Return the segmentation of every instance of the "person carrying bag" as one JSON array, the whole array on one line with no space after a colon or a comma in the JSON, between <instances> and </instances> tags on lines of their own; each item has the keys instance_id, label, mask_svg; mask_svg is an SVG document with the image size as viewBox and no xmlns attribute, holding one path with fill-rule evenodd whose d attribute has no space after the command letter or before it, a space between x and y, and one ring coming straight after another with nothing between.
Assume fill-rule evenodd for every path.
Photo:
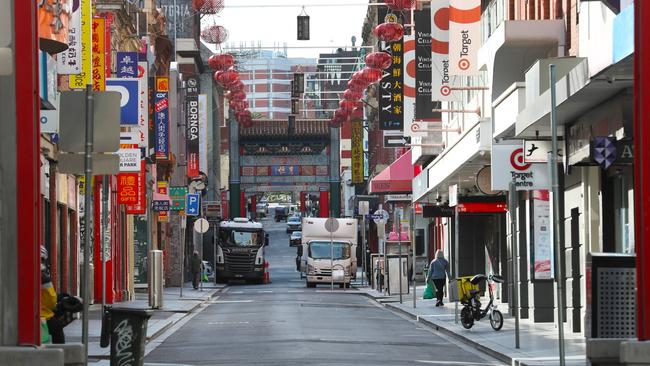
<instances>
[{"instance_id":1,"label":"person carrying bag","mask_svg":"<svg viewBox=\"0 0 650 366\"><path fill-rule=\"evenodd\" d=\"M449 266L449 262L444 258L444 254L441 250L437 250L435 259L430 263L429 268L428 279L434 282L436 290L436 299L437 297L436 307L443 306L443 300L444 289L447 278L451 278Z\"/></svg>"}]
</instances>

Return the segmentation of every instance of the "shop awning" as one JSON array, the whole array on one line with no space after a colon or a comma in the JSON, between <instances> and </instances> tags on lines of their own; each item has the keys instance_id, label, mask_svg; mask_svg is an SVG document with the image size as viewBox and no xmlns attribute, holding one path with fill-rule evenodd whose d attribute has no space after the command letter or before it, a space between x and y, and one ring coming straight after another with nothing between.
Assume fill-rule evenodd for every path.
<instances>
[{"instance_id":1,"label":"shop awning","mask_svg":"<svg viewBox=\"0 0 650 366\"><path fill-rule=\"evenodd\" d=\"M412 193L412 181L414 177L414 167L411 161L411 150L409 150L381 172L370 181L370 194L389 194Z\"/></svg>"}]
</instances>

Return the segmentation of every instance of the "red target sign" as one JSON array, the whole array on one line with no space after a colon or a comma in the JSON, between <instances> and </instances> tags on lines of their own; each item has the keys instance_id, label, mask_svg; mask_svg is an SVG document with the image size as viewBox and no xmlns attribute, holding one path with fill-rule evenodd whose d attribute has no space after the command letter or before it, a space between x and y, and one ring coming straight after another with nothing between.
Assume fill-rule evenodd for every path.
<instances>
[{"instance_id":1,"label":"red target sign","mask_svg":"<svg viewBox=\"0 0 650 366\"><path fill-rule=\"evenodd\" d=\"M529 163L525 163L524 159L524 155L523 148L519 148L515 150L514 150L510 156L510 163L515 170L522 171L527 170L530 168L531 164Z\"/></svg>"}]
</instances>

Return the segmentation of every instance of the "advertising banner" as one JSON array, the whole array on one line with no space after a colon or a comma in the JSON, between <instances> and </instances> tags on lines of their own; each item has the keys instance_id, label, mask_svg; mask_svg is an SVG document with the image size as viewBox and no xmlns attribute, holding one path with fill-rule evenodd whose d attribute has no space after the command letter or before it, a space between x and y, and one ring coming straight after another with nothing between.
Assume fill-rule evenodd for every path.
<instances>
[{"instance_id":1,"label":"advertising banner","mask_svg":"<svg viewBox=\"0 0 650 366\"><path fill-rule=\"evenodd\" d=\"M148 79L148 64L145 60L138 63L138 126L132 128L132 131L136 131L140 137L139 146L147 151L149 146L149 103L148 90L149 86Z\"/></svg>"},{"instance_id":2,"label":"advertising banner","mask_svg":"<svg viewBox=\"0 0 650 366\"><path fill-rule=\"evenodd\" d=\"M137 52L117 52L117 64L116 73L118 78L138 78L138 56Z\"/></svg>"},{"instance_id":3,"label":"advertising banner","mask_svg":"<svg viewBox=\"0 0 650 366\"><path fill-rule=\"evenodd\" d=\"M134 205L138 203L138 195L139 191L138 186L138 177L139 173L121 173L117 175L117 195L119 204L127 204Z\"/></svg>"},{"instance_id":4,"label":"advertising banner","mask_svg":"<svg viewBox=\"0 0 650 366\"><path fill-rule=\"evenodd\" d=\"M104 52L105 68L104 67L105 73L105 78L111 78L111 65L112 61L111 42L111 26L114 20L113 21L114 16L113 13L108 12L101 15L105 20Z\"/></svg>"},{"instance_id":5,"label":"advertising banner","mask_svg":"<svg viewBox=\"0 0 650 366\"><path fill-rule=\"evenodd\" d=\"M208 173L208 119L207 121L208 113L208 100L206 94L200 94L198 97L199 121L199 169L201 172Z\"/></svg>"},{"instance_id":6,"label":"advertising banner","mask_svg":"<svg viewBox=\"0 0 650 366\"><path fill-rule=\"evenodd\" d=\"M383 76L379 83L379 119L380 129L385 130L402 130L404 126L404 103L403 99L404 95L403 56L403 40L395 42L379 42L379 49L390 54L393 60L391 67L383 71ZM378 12L378 22L383 23L387 21L391 21L403 23L399 16L388 12L386 7L379 7Z\"/></svg>"},{"instance_id":7,"label":"advertising banner","mask_svg":"<svg viewBox=\"0 0 650 366\"><path fill-rule=\"evenodd\" d=\"M199 136L200 132L199 121L198 90L198 79L193 76L186 78L187 92L185 99L186 134L187 168L187 176L191 178L199 176Z\"/></svg>"},{"instance_id":8,"label":"advertising banner","mask_svg":"<svg viewBox=\"0 0 650 366\"><path fill-rule=\"evenodd\" d=\"M426 132L420 131L427 126L421 122L415 122L415 115L416 91L416 49L415 36L411 35L404 36L404 55L403 59L404 65L404 89L403 102L404 124L404 130L403 135L406 136L416 137L426 135Z\"/></svg>"},{"instance_id":9,"label":"advertising banner","mask_svg":"<svg viewBox=\"0 0 650 366\"><path fill-rule=\"evenodd\" d=\"M540 164L526 163L524 159L523 141L519 140L513 140L505 143L493 144L491 158L491 180L492 190L508 190L510 182L514 182L517 190L531 190L548 189L550 185L549 173L546 164Z\"/></svg>"},{"instance_id":10,"label":"advertising banner","mask_svg":"<svg viewBox=\"0 0 650 366\"><path fill-rule=\"evenodd\" d=\"M449 66L451 75L475 75L479 74L478 65L478 51L481 45L481 0L450 0L449 13Z\"/></svg>"},{"instance_id":11,"label":"advertising banner","mask_svg":"<svg viewBox=\"0 0 650 366\"><path fill-rule=\"evenodd\" d=\"M81 57L81 69L79 73L70 76L69 81L69 87L72 89L84 89L91 81L91 47L92 29L91 25L92 21L91 16L91 0L81 0L81 37L80 41Z\"/></svg>"},{"instance_id":12,"label":"advertising banner","mask_svg":"<svg viewBox=\"0 0 650 366\"><path fill-rule=\"evenodd\" d=\"M126 214L141 215L146 213L146 187L145 183L146 175L146 165L143 159L140 163L141 171L137 174L138 178L137 185L138 199L135 204L126 204L125 209Z\"/></svg>"},{"instance_id":13,"label":"advertising banner","mask_svg":"<svg viewBox=\"0 0 650 366\"><path fill-rule=\"evenodd\" d=\"M119 92L121 96L120 106L121 104L120 121L120 125L130 125L135 126L139 124L139 107L138 103L139 91L139 82L137 79L119 78L106 79L106 90Z\"/></svg>"},{"instance_id":14,"label":"advertising banner","mask_svg":"<svg viewBox=\"0 0 650 366\"><path fill-rule=\"evenodd\" d=\"M553 279L553 254L551 237L552 233L552 228L550 218L550 196L548 190L538 190L533 192L533 212L534 218L533 222L534 254L534 279Z\"/></svg>"},{"instance_id":15,"label":"advertising banner","mask_svg":"<svg viewBox=\"0 0 650 366\"><path fill-rule=\"evenodd\" d=\"M81 26L82 12L81 2L72 0L70 5L70 20L68 26L68 49L62 52L57 54L57 72L60 74L77 74L81 72L81 67L82 61L81 56L82 52L81 47L82 46L81 41L82 30Z\"/></svg>"},{"instance_id":16,"label":"advertising banner","mask_svg":"<svg viewBox=\"0 0 650 366\"><path fill-rule=\"evenodd\" d=\"M449 71L449 0L438 0L431 3L431 65L432 70L431 89L431 97L433 101L448 101L453 100L452 95L451 87L453 83Z\"/></svg>"},{"instance_id":17,"label":"advertising banner","mask_svg":"<svg viewBox=\"0 0 650 366\"><path fill-rule=\"evenodd\" d=\"M106 85L105 62L105 19L103 18L92 18L92 25L92 83L94 91L104 91Z\"/></svg>"},{"instance_id":18,"label":"advertising banner","mask_svg":"<svg viewBox=\"0 0 650 366\"><path fill-rule=\"evenodd\" d=\"M351 123L351 153L352 183L355 184L362 184L364 181L364 165L363 142L363 122L360 120L353 120ZM313 169L312 169L309 175L313 175ZM305 166L303 169L303 175L306 175L304 171Z\"/></svg>"},{"instance_id":19,"label":"advertising banner","mask_svg":"<svg viewBox=\"0 0 650 366\"><path fill-rule=\"evenodd\" d=\"M167 77L157 77L155 81L156 86L155 91L154 119L155 137L155 155L157 160L168 160L169 146L169 111L168 104L169 82Z\"/></svg>"},{"instance_id":20,"label":"advertising banner","mask_svg":"<svg viewBox=\"0 0 650 366\"><path fill-rule=\"evenodd\" d=\"M167 30L166 34L171 38L194 38L194 32L192 18L194 16L198 17L199 14L193 10L192 4L192 0L155 0L156 7L162 10L162 12L165 17L165 22Z\"/></svg>"},{"instance_id":21,"label":"advertising banner","mask_svg":"<svg viewBox=\"0 0 650 366\"><path fill-rule=\"evenodd\" d=\"M432 98L432 49L431 26L431 18L429 10L414 10L415 36L415 86L416 92L415 115L416 120L441 120L441 112L433 112L433 109L440 109L442 104L438 101L434 102ZM409 66L407 62L407 71Z\"/></svg>"}]
</instances>

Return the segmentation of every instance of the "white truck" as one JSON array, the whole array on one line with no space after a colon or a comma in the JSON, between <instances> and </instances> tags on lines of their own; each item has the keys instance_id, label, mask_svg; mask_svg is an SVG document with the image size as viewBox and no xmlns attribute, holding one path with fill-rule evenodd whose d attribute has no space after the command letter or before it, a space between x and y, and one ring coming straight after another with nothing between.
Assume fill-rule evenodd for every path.
<instances>
[{"instance_id":1,"label":"white truck","mask_svg":"<svg viewBox=\"0 0 650 366\"><path fill-rule=\"evenodd\" d=\"M301 270L306 276L306 287L314 287L319 283L329 284L333 282L342 287L349 287L351 280L356 277L357 263L356 253L358 224L357 219L328 219L337 221L333 226L335 230L330 233L326 227L327 218L321 218L305 217L302 222L302 251Z\"/></svg>"}]
</instances>

